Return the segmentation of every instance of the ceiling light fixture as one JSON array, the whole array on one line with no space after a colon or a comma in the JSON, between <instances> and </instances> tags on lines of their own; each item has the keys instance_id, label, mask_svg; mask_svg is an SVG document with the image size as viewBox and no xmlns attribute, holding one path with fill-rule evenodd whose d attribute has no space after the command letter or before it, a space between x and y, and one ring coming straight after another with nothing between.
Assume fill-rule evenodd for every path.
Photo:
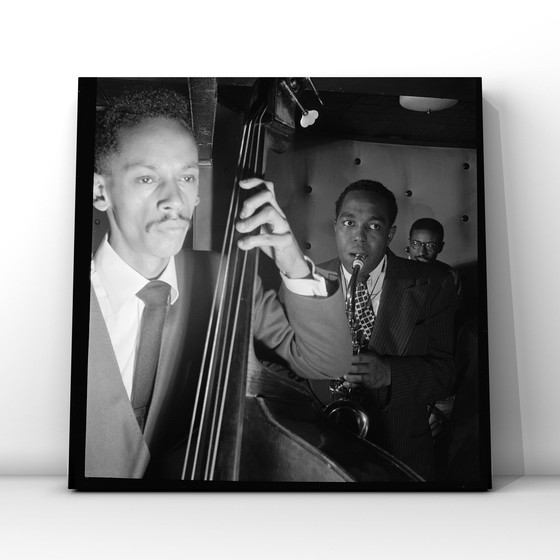
<instances>
[{"instance_id":1,"label":"ceiling light fixture","mask_svg":"<svg viewBox=\"0 0 560 560\"><path fill-rule=\"evenodd\" d=\"M454 99L434 98L426 97L404 96L399 96L399 102L402 107L414 111L430 113L433 111L437 111L447 109L457 104L458 100Z\"/></svg>"}]
</instances>

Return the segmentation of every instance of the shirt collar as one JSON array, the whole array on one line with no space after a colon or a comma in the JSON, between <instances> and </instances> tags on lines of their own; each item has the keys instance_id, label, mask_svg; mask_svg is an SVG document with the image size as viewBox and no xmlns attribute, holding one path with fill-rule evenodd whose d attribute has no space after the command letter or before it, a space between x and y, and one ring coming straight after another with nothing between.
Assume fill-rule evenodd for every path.
<instances>
[{"instance_id":1,"label":"shirt collar","mask_svg":"<svg viewBox=\"0 0 560 560\"><path fill-rule=\"evenodd\" d=\"M143 276L123 261L110 245L106 235L92 260L92 270L96 271L106 292L113 311L117 313L124 303L131 297L135 297L137 292L145 286L149 281ZM171 257L167 266L158 279L167 283L171 286L170 297L170 305L174 304L179 296L177 277L174 257Z\"/></svg>"},{"instance_id":2,"label":"shirt collar","mask_svg":"<svg viewBox=\"0 0 560 560\"><path fill-rule=\"evenodd\" d=\"M380 262L376 268L370 272L368 278L367 283L369 287L375 284L375 282L385 270L386 267L387 255L384 255L383 259ZM351 277L351 273L348 273L342 264L340 266L345 279L345 286L347 286L350 281Z\"/></svg>"}]
</instances>

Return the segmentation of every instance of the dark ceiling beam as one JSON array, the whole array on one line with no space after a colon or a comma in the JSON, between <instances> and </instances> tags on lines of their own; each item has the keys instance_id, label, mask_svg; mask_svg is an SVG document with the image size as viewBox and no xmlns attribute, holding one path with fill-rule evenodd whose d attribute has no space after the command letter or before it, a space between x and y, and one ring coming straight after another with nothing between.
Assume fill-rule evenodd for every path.
<instances>
[{"instance_id":1,"label":"dark ceiling beam","mask_svg":"<svg viewBox=\"0 0 560 560\"><path fill-rule=\"evenodd\" d=\"M412 96L446 98L450 98L465 101L474 101L476 93L474 83L470 78L312 78L314 84L318 91L361 94L365 95Z\"/></svg>"}]
</instances>

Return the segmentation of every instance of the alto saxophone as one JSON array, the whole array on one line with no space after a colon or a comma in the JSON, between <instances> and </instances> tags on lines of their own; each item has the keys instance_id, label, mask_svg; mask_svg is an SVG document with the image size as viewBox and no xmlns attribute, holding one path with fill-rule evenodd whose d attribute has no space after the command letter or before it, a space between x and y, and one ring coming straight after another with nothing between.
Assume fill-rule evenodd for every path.
<instances>
[{"instance_id":1,"label":"alto saxophone","mask_svg":"<svg viewBox=\"0 0 560 560\"><path fill-rule=\"evenodd\" d=\"M325 406L324 413L336 422L349 428L361 437L366 437L369 427L369 418L365 410L356 400L356 391L344 386L344 377L330 381L330 391L341 397L337 400ZM348 286L345 303L345 307L352 338L353 355L357 355L365 348L360 335L359 319L356 315L355 303L357 279L358 275L364 264L365 255L356 254L352 267L352 274Z\"/></svg>"}]
</instances>

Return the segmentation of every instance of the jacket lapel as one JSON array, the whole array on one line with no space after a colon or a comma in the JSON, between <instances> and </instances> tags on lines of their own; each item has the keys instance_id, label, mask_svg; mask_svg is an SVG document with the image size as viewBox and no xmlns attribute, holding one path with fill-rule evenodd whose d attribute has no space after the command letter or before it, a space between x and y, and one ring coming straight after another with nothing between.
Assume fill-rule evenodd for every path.
<instances>
[{"instance_id":1,"label":"jacket lapel","mask_svg":"<svg viewBox=\"0 0 560 560\"><path fill-rule=\"evenodd\" d=\"M427 292L425 288L427 281L426 277L419 278L412 274L409 268L402 265L403 260L395 256L391 251L387 251L387 268L377 317L370 342L370 348L383 355L402 355L418 317L420 311L423 307Z\"/></svg>"},{"instance_id":2,"label":"jacket lapel","mask_svg":"<svg viewBox=\"0 0 560 560\"><path fill-rule=\"evenodd\" d=\"M88 360L86 447L85 476L97 477L137 478L142 476L150 457L150 454L138 425L122 380L108 332L95 294L92 287L90 303L90 330Z\"/></svg>"}]
</instances>

